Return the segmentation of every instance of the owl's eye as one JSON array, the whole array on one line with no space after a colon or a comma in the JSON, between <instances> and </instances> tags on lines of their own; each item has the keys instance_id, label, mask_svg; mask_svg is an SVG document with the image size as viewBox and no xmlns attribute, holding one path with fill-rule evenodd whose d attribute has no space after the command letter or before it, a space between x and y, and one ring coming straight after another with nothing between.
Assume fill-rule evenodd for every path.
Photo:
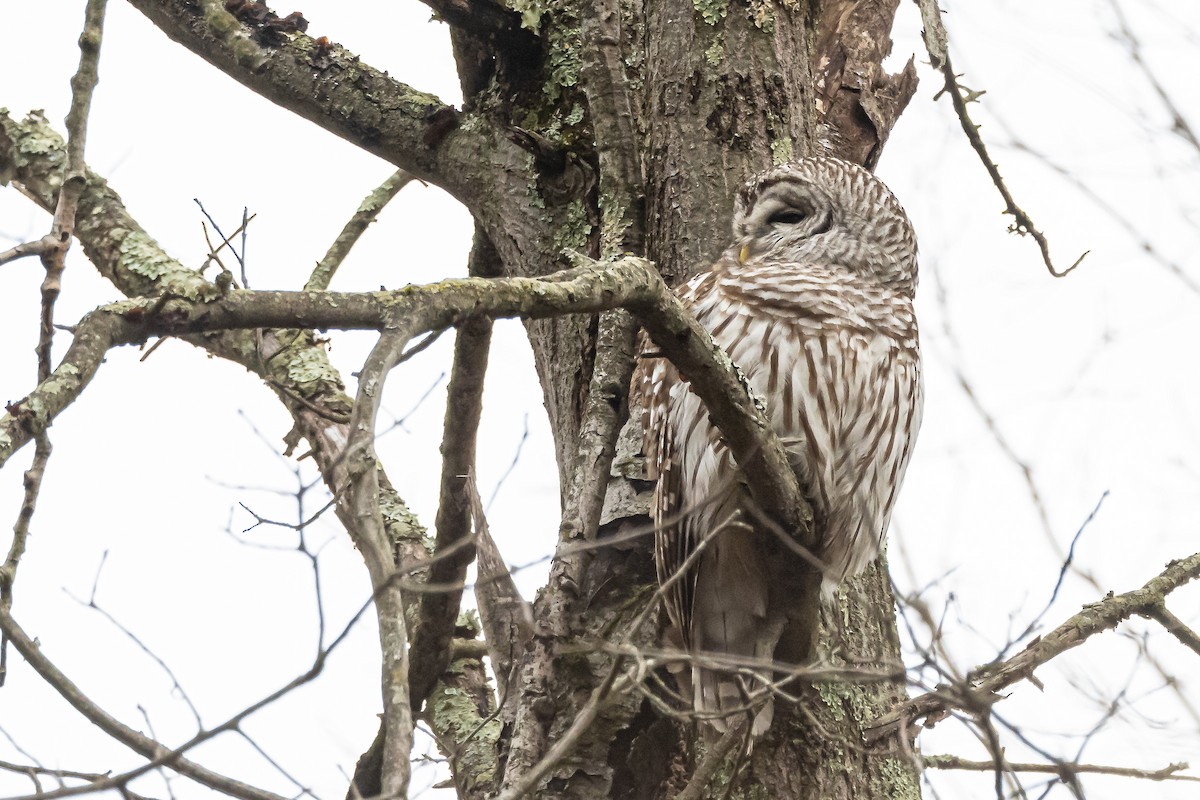
<instances>
[{"instance_id":1,"label":"owl's eye","mask_svg":"<svg viewBox=\"0 0 1200 800\"><path fill-rule=\"evenodd\" d=\"M806 212L796 209L783 209L771 215L767 220L768 224L795 225L805 220L807 216Z\"/></svg>"}]
</instances>

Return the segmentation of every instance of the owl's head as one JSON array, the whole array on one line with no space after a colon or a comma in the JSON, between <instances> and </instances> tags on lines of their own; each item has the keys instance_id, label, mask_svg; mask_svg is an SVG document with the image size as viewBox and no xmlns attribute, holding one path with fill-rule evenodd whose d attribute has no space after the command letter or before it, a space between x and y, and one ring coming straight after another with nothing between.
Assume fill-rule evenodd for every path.
<instances>
[{"instance_id":1,"label":"owl's head","mask_svg":"<svg viewBox=\"0 0 1200 800\"><path fill-rule=\"evenodd\" d=\"M750 178L736 193L733 232L742 260L766 256L794 262L809 259L824 264L840 264L896 290L912 293L916 284L916 242L913 229L901 205L884 183L862 167L835 158L819 157L779 165Z\"/></svg>"}]
</instances>

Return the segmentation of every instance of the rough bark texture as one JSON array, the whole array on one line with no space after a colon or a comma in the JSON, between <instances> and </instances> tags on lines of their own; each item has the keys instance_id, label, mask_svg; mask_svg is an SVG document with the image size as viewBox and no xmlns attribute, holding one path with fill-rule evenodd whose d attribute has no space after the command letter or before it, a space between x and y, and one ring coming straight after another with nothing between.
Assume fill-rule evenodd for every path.
<instances>
[{"instance_id":1,"label":"rough bark texture","mask_svg":"<svg viewBox=\"0 0 1200 800\"><path fill-rule=\"evenodd\" d=\"M372 69L343 49L297 34L271 44L260 42L217 0L130 0L171 37L264 96L452 193L470 209L508 277L542 276L565 266L564 250L605 258L628 249L652 259L672 286L705 267L727 242L733 190L751 171L804 155L831 154L872 166L916 84L911 64L895 77L881 71L897 0L750 0L656 0L652 2L545 0L430 2L451 25L466 100L461 111ZM497 721L483 740L456 748L473 726L454 722L441 726L463 794L480 797L490 788L542 798L667 798L679 792L704 756L695 728L676 721L636 692L609 690L633 658L614 655L612 645L654 647L659 636L643 613L653 602L653 558L645 535L610 547L578 548L648 520L609 514L597 530L596 476L609 475L631 360L628 322L580 315L527 322L556 443L565 512L550 582L534 604L534 629ZM905 799L918 797L917 771L904 743L894 738L866 746L861 729L903 695L902 681L873 679L802 685L797 705L777 704L775 726L748 759L719 768L704 797ZM899 660L892 601L884 569L874 569L843 591L825 651L831 663L887 669ZM199 292L177 264L147 275L148 252L130 254L123 245L98 238L88 252L130 294ZM299 429L327 460L326 439L342 429L282 395L296 411ZM262 363L251 336L201 337L206 346L248 364ZM480 720L492 707L488 698L469 703L464 716L449 707L455 692L434 692L428 708L449 719ZM438 686L481 685L479 662L457 660ZM344 416L348 408L335 373L323 397L305 397ZM610 484L614 509L635 507L627 499L645 486ZM552 747L566 739L573 745L568 755L545 771L537 764ZM271 346L304 348L304 331L285 344L285 331L269 331ZM578 712L589 707L594 719L583 732L571 729ZM355 780L364 795L379 783L360 773Z\"/></svg>"}]
</instances>

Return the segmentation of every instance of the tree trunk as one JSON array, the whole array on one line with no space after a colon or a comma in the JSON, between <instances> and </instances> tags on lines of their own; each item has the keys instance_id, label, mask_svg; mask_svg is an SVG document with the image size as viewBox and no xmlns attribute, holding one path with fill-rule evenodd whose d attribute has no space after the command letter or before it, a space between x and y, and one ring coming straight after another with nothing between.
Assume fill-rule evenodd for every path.
<instances>
[{"instance_id":1,"label":"tree trunk","mask_svg":"<svg viewBox=\"0 0 1200 800\"><path fill-rule=\"evenodd\" d=\"M782 4L663 0L641 5L600 1L593 7L557 2L539 7L535 37L520 38L511 50L460 30L455 41L469 110L493 115L523 138L538 168L538 185L511 202L535 204L545 225L531 238L519 213L480 220L498 245L509 274L541 274L561 266L558 249L577 248L597 257L634 242L674 286L702 269L727 245L733 191L746 176L781 160L829 153L873 167L892 126L916 87L912 65L894 77L881 71L897 0ZM581 643L614 637L652 594L652 556L647 536L628 546L595 550L577 567L565 592L552 581L537 606L537 627L517 696L510 698L505 733L511 746L502 784L511 787L568 728L610 666L611 657L588 651ZM869 750L863 743L861 726L903 696L903 673L887 679L802 686L798 706L777 710L775 727L740 770L720 770L706 796L719 797L733 779L732 797L811 798L910 798L919 796L916 770L904 744L893 741ZM672 722L635 693L605 707L570 755L535 786L537 798L671 797L684 786L705 752L695 727ZM568 516L572 486L581 479L576 454L593 367L600 355L594 321L563 319L528 325L556 440ZM895 668L900 658L890 589L882 567L854 582L840 598L838 645L826 650L831 663ZM606 161L633 163L637 184L620 205L620 169L607 168ZM624 519L608 520L601 533L649 521L625 513ZM605 240L623 216L637 235ZM609 494L627 497L646 486L633 481L633 489L612 485ZM626 107L632 121L631 137L620 137ZM656 633L646 630L634 643L656 644Z\"/></svg>"}]
</instances>

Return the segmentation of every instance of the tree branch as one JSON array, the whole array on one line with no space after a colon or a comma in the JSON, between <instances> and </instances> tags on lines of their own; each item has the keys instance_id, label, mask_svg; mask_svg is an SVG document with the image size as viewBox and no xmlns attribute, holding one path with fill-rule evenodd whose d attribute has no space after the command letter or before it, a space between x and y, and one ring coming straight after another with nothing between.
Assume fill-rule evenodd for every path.
<instances>
[{"instance_id":1,"label":"tree branch","mask_svg":"<svg viewBox=\"0 0 1200 800\"><path fill-rule=\"evenodd\" d=\"M1066 269L1059 271L1052 263L1047 238L1037 228L1028 214L1017 204L1000 173L998 167L992 160L985 144L967 110L967 104L977 99L983 92L970 92L965 94L951 63L948 48L948 34L942 21L938 0L917 0L924 25L923 36L932 66L943 74L944 92L949 95L963 131L972 147L979 157L1006 205L1005 214L1011 215L1014 221L1009 230L1020 235L1031 235L1038 246L1048 271L1055 277L1063 277L1078 267L1089 251L1084 252Z\"/></svg>"},{"instance_id":2,"label":"tree branch","mask_svg":"<svg viewBox=\"0 0 1200 800\"><path fill-rule=\"evenodd\" d=\"M363 200L354 214L346 224L315 269L304 287L305 291L319 291L328 289L333 276L360 237L375 220L383 209L414 177L403 170L397 170Z\"/></svg>"},{"instance_id":3,"label":"tree branch","mask_svg":"<svg viewBox=\"0 0 1200 800\"><path fill-rule=\"evenodd\" d=\"M1194 652L1200 655L1200 636L1175 615L1167 609L1162 601L1146 609L1144 615L1162 624L1164 628L1183 644Z\"/></svg>"},{"instance_id":4,"label":"tree branch","mask_svg":"<svg viewBox=\"0 0 1200 800\"><path fill-rule=\"evenodd\" d=\"M1176 774L1189 768L1188 763L1174 763L1157 770L1147 770L1134 768L1078 763L1056 763L1052 764L1030 763L1016 763L1005 760L1003 766L1005 770L1056 775L1070 781L1078 774L1099 774L1159 781L1175 781L1200 782L1200 777ZM921 760L926 768L992 772L998 767L994 761L978 761L965 759L952 755L922 755Z\"/></svg>"},{"instance_id":5,"label":"tree branch","mask_svg":"<svg viewBox=\"0 0 1200 800\"><path fill-rule=\"evenodd\" d=\"M265 98L422 178L442 187L471 207L483 188L491 185L487 172L494 160L488 155L498 147L516 147L493 131L484 119L473 119L471 125L462 125L462 115L436 97L414 89L361 62L359 58L335 43L319 47L314 39L302 34L293 34L277 47L257 42L220 0L129 0L132 4L171 38Z\"/></svg>"},{"instance_id":6,"label":"tree branch","mask_svg":"<svg viewBox=\"0 0 1200 800\"><path fill-rule=\"evenodd\" d=\"M493 42L497 49L507 52L518 52L538 47L537 37L529 30L523 27L520 14L493 0L421 0L424 4L430 7L438 17L452 27L474 35L481 40Z\"/></svg>"},{"instance_id":7,"label":"tree branch","mask_svg":"<svg viewBox=\"0 0 1200 800\"><path fill-rule=\"evenodd\" d=\"M467 490L470 495L472 519L477 543L477 562L478 578L474 588L484 635L501 704L508 694L514 667L532 632L532 610L530 604L522 598L491 534L476 483L473 479L468 482Z\"/></svg>"},{"instance_id":8,"label":"tree branch","mask_svg":"<svg viewBox=\"0 0 1200 800\"><path fill-rule=\"evenodd\" d=\"M182 748L173 750L125 725L97 706L46 657L37 643L33 641L4 608L0 608L0 627L16 649L42 678L70 704L99 729L151 761L137 770L137 775L163 764L203 785L244 800L284 800L279 796L209 770L177 754L223 730L231 729L250 712L277 698L279 692L212 731L203 732ZM92 792L106 787L93 784L74 790L61 790L44 794L39 792L37 797L53 797ZM133 775L126 775L124 781L132 780ZM293 682L285 692L299 683Z\"/></svg>"},{"instance_id":9,"label":"tree branch","mask_svg":"<svg viewBox=\"0 0 1200 800\"><path fill-rule=\"evenodd\" d=\"M582 23L582 33L586 42L583 86L588 102L600 171L602 228L601 255L607 257L627 252L643 256L645 247L645 233L643 229L645 198L645 181L625 62L621 49L621 18L617 0L598 0L583 5L589 11Z\"/></svg>"},{"instance_id":10,"label":"tree branch","mask_svg":"<svg viewBox=\"0 0 1200 800\"><path fill-rule=\"evenodd\" d=\"M421 597L419 619L413 633L410 679L410 693L414 709L420 709L450 661L450 648L468 566L475 558L475 546L472 540L470 496L467 486L472 477L475 465L476 437L482 409L482 397L493 323L487 317L467 320L458 330L449 386L441 453L442 463L439 504L436 518L435 556L440 556L430 568L429 583L434 586L445 585L445 590L427 592Z\"/></svg>"},{"instance_id":11,"label":"tree branch","mask_svg":"<svg viewBox=\"0 0 1200 800\"><path fill-rule=\"evenodd\" d=\"M1002 663L980 668L968 676L966 685L944 686L907 701L871 724L867 736L870 741L876 741L920 719L925 719L927 728L953 708L976 709L989 706L1001 699L997 693L1024 679L1035 680L1034 671L1060 654L1080 645L1092 636L1113 628L1133 615L1149 615L1161 606L1167 595L1200 576L1200 552L1184 559L1170 562L1165 570L1140 588L1120 595L1111 594L1098 602L1084 606L1083 610Z\"/></svg>"}]
</instances>

